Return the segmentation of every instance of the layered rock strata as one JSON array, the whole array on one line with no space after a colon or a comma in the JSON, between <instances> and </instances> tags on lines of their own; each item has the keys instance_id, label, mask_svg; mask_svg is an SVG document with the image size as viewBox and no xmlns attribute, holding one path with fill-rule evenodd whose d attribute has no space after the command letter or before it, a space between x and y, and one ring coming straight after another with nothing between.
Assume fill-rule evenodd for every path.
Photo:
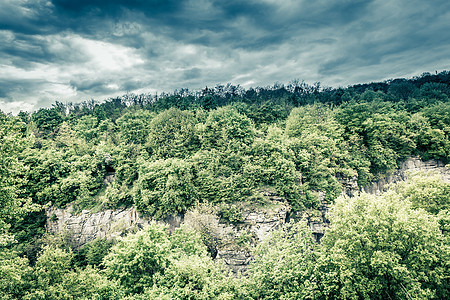
<instances>
[{"instance_id":1,"label":"layered rock strata","mask_svg":"<svg viewBox=\"0 0 450 300\"><path fill-rule=\"evenodd\" d=\"M208 230L208 234L215 240L214 245L216 258L222 260L235 272L245 272L246 267L252 258L250 251L251 247L266 240L274 230L281 228L291 216L298 218L306 218L318 242L329 225L327 218L328 207L324 201L324 193L320 192L318 194L322 204L318 211L304 211L291 214L292 207L281 197L269 191L261 191L261 194L266 201L263 205L256 205L249 203L241 203L242 216L239 221L232 223L220 219L217 208L211 213L198 216L196 221L192 216L172 216L160 221L172 229L180 226L182 222ZM88 242L100 238L113 238L130 231L139 229L152 221L141 216L134 207L114 210L106 210L95 213L85 210L78 214L74 214L70 206L64 210L52 207L47 210L47 231L54 233L66 233L77 248L81 247ZM358 186L356 177L350 178L338 178L343 186L343 194L352 197L363 191L368 193L377 194L384 192L389 184L395 183L407 179L408 174L421 171L427 172L431 171L441 174L444 181L450 182L450 170L443 163L431 160L425 162L413 157L402 163L399 169L372 183L362 188Z\"/></svg>"},{"instance_id":2,"label":"layered rock strata","mask_svg":"<svg viewBox=\"0 0 450 300\"><path fill-rule=\"evenodd\" d=\"M394 184L401 181L405 181L409 175L419 172L429 172L441 174L442 178L444 182L450 183L450 168L446 167L444 163L434 160L423 161L417 157L412 157L401 163L400 167L393 172L386 174L386 176L363 187L359 190L372 194L379 194L386 191L389 184Z\"/></svg>"},{"instance_id":3,"label":"layered rock strata","mask_svg":"<svg viewBox=\"0 0 450 300\"><path fill-rule=\"evenodd\" d=\"M92 213L88 210L84 210L79 214L74 214L71 206L66 207L68 208L63 209L51 207L47 210L47 221L46 228L48 232L55 233L63 233L69 236L71 241L77 248L81 247L88 242L100 238L113 238L119 236L125 232L144 226L145 224L149 224L150 220L141 217L134 207L114 210L110 209L95 213Z\"/></svg>"}]
</instances>

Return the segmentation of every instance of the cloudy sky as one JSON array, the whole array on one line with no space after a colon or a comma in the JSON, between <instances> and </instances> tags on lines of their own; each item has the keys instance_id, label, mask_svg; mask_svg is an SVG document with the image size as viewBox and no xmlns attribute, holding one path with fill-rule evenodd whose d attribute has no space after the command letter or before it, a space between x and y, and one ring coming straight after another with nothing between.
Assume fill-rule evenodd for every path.
<instances>
[{"instance_id":1,"label":"cloudy sky","mask_svg":"<svg viewBox=\"0 0 450 300\"><path fill-rule=\"evenodd\" d=\"M213 0L0 0L0 109L5 112L29 111L42 107L48 107L57 100L77 102L90 99L100 100L130 92L141 93L169 92L180 88L199 89L203 87L229 83L246 87L271 85L276 82L287 83L295 78L311 83L319 81L324 85L335 87L399 77L410 77L424 73L450 69L450 1L446 0L355 0L263 0L257 1Z\"/></svg>"}]
</instances>

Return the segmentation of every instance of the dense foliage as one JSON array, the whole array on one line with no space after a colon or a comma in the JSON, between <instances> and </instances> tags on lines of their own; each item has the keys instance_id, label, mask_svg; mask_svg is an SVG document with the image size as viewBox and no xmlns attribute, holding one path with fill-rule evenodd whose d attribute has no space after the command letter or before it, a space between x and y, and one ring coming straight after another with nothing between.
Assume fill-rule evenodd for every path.
<instances>
[{"instance_id":1,"label":"dense foliage","mask_svg":"<svg viewBox=\"0 0 450 300\"><path fill-rule=\"evenodd\" d=\"M213 299L388 299L417 298L444 299L449 297L449 186L437 176L426 175L398 185L395 190L381 196L362 195L354 198L339 198L344 180L355 178L362 186L396 168L409 155L449 162L450 148L450 72L427 74L411 79L399 79L335 89L295 81L289 84L247 90L231 85L206 88L199 93L183 90L161 95L127 95L100 103L90 101L75 105L56 102L52 108L11 116L0 112L0 293L1 299ZM251 204L259 190L269 188L285 198L296 211L319 207L318 191L325 193L325 204L334 205L330 230L326 232L321 245L315 243L303 223L288 226L255 250L255 259L246 278L232 278L208 254L209 245L205 237L183 228L173 233L157 224L113 242L99 240L81 249L72 249L68 243L44 235L45 215L42 211L49 205L64 207L71 203L75 210L112 208L135 205L140 212L158 219L170 214L183 214L200 203L219 205L229 220L234 221L233 202L244 201Z\"/></svg>"}]
</instances>

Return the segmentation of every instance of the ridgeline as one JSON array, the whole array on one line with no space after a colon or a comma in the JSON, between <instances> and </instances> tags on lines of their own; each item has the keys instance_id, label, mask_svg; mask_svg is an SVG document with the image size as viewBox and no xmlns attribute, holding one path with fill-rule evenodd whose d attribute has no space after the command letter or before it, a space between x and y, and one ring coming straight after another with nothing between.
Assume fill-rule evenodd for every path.
<instances>
[{"instance_id":1,"label":"ridgeline","mask_svg":"<svg viewBox=\"0 0 450 300\"><path fill-rule=\"evenodd\" d=\"M380 195L361 194L350 198L343 196L344 182L354 179L361 188L398 168L403 161L412 156L448 164L450 151L450 71L433 75L426 73L414 78L355 85L344 88L330 88L294 81L289 84L245 89L231 84L195 91L185 89L162 95L126 95L101 102L91 101L76 104L57 102L50 108L44 108L32 113L20 112L17 117L0 112L0 298L6 299L171 299L448 299L450 295L448 263L450 259L449 226L450 185L437 176L421 175ZM213 209L215 216L231 224L241 222L245 207L262 206L268 203L261 191L281 197L297 216L310 214L324 205L331 208L330 225L320 243L316 242L303 218L286 225L258 246L247 248L255 255L244 277L228 275L222 265L214 259L214 233L182 225L174 231L153 222L140 231L132 232L113 240L97 239L80 249L73 246L67 236L45 233L46 209L51 205L56 208L73 207L75 212L135 207L139 213L154 220ZM253 237L242 236L238 244L244 244Z\"/></svg>"}]
</instances>

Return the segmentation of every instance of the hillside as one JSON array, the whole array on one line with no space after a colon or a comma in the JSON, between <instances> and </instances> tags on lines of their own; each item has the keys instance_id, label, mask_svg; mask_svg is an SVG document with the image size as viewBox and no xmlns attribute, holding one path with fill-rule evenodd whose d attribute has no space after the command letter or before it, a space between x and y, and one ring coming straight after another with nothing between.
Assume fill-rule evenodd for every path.
<instances>
[{"instance_id":1,"label":"hillside","mask_svg":"<svg viewBox=\"0 0 450 300\"><path fill-rule=\"evenodd\" d=\"M175 299L338 299L347 298L394 299L415 298L444 299L449 297L449 223L450 185L437 174L417 174L380 195L359 194L360 188L370 190L372 183L395 171L410 157L439 162L442 166L450 162L450 72L443 72L435 75L425 73L419 77L338 88L328 88L296 81L289 84L245 89L230 84L196 91L181 90L161 95L126 95L101 102L89 101L78 104L56 102L53 107L15 116L0 113L0 295L6 299L92 299ZM169 230L163 225L149 221L143 230L135 230L114 239L96 239L80 248L72 243L69 235L45 233L45 224L58 221L57 215L45 213L50 208L56 210L71 206L74 216L89 208L90 212L133 208L148 220L162 220L172 216L190 216L191 223ZM226 242L215 234L214 228L202 226L201 219L210 217L246 229L235 235L232 246L252 253L253 261L244 277L229 276L216 257L218 244ZM282 204L295 221L284 226L270 237L258 240L245 225L252 213L274 208L279 210ZM332 209L325 222L330 222L319 245L313 237L309 225L324 207ZM356 193L348 193L348 186L357 186Z\"/></svg>"}]
</instances>

